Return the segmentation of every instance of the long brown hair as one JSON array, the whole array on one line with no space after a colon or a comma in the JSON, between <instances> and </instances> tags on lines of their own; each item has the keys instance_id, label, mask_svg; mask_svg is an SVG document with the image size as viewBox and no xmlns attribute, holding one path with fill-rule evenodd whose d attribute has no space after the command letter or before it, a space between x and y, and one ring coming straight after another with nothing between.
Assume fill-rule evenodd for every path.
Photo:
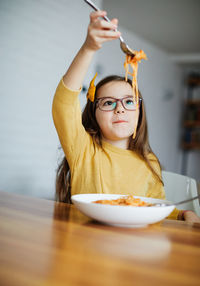
<instances>
[{"instance_id":1,"label":"long brown hair","mask_svg":"<svg viewBox=\"0 0 200 286\"><path fill-rule=\"evenodd\" d=\"M139 116L136 135L135 139L130 138L129 146L128 150L132 150L138 154L145 162L157 180L163 184L162 180L159 174L154 170L148 157L148 154L151 153L155 155L152 150L149 144L147 123L146 116L145 108L142 96L139 91L139 96L142 100L140 105ZM70 171L70 169L66 157L64 157L61 162L57 170L56 179L56 198L58 201L71 203ZM82 123L85 129L93 138L97 144L102 145L100 128L96 120L95 112L96 108L96 101L92 102L88 100L86 105L82 114ZM95 98L97 97L98 90L104 85L110 82L115 81L125 81L124 77L112 75L103 79L96 85L96 89ZM128 79L128 83L132 86L132 83L130 79ZM157 158L159 166L161 164Z\"/></svg>"}]
</instances>

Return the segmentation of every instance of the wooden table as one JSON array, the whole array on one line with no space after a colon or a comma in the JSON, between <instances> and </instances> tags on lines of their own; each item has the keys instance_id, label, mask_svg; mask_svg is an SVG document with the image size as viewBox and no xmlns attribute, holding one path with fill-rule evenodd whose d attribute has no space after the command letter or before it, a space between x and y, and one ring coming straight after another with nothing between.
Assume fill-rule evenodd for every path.
<instances>
[{"instance_id":1,"label":"wooden table","mask_svg":"<svg viewBox=\"0 0 200 286\"><path fill-rule=\"evenodd\" d=\"M41 199L0 192L0 286L18 286L53 285L58 286L65 285L94 286L103 285L107 286L116 285L157 285L161 286L168 285L200 285L200 224L191 225L185 222L166 220L160 223L141 229L132 229L112 227L97 223L83 215L72 205Z\"/></svg>"}]
</instances>

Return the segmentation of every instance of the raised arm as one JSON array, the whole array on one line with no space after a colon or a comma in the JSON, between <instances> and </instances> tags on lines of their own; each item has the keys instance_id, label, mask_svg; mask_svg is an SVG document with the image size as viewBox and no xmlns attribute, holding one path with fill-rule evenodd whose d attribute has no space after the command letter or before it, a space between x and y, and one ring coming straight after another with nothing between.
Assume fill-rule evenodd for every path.
<instances>
[{"instance_id":1,"label":"raised arm","mask_svg":"<svg viewBox=\"0 0 200 286\"><path fill-rule=\"evenodd\" d=\"M117 19L113 19L110 23L100 18L106 15L106 11L98 11L90 13L90 22L88 27L88 31L86 39L84 43L75 57L69 68L63 78L65 85L69 88L73 90L77 90L81 87L87 71L94 55L97 50L99 50L104 42L119 38L120 33L113 30L117 28L117 23L118 23Z\"/></svg>"}]
</instances>

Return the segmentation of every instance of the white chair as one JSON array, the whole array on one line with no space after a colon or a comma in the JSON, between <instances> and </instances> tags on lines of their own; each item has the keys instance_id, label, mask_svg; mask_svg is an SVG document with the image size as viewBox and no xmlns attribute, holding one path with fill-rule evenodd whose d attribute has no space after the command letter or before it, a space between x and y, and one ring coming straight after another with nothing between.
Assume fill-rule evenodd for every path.
<instances>
[{"instance_id":1,"label":"white chair","mask_svg":"<svg viewBox=\"0 0 200 286\"><path fill-rule=\"evenodd\" d=\"M164 187L166 195L166 199L173 202L177 202L186 199L193 197L198 195L197 185L195 179L189 177L174 173L166 171L162 171L162 176L164 184ZM195 211L195 212L199 217L200 215L200 208L199 199L177 206L178 209L183 209Z\"/></svg>"}]
</instances>

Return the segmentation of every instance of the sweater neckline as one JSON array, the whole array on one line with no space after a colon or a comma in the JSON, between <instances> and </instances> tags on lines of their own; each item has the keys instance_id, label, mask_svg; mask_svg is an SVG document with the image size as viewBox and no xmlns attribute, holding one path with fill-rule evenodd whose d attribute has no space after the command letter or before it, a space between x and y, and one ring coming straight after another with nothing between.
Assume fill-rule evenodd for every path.
<instances>
[{"instance_id":1,"label":"sweater neckline","mask_svg":"<svg viewBox=\"0 0 200 286\"><path fill-rule=\"evenodd\" d=\"M102 141L102 145L103 149L108 150L115 153L124 155L128 155L129 156L135 154L135 152L131 150L123 149L115 146L103 140Z\"/></svg>"}]
</instances>

